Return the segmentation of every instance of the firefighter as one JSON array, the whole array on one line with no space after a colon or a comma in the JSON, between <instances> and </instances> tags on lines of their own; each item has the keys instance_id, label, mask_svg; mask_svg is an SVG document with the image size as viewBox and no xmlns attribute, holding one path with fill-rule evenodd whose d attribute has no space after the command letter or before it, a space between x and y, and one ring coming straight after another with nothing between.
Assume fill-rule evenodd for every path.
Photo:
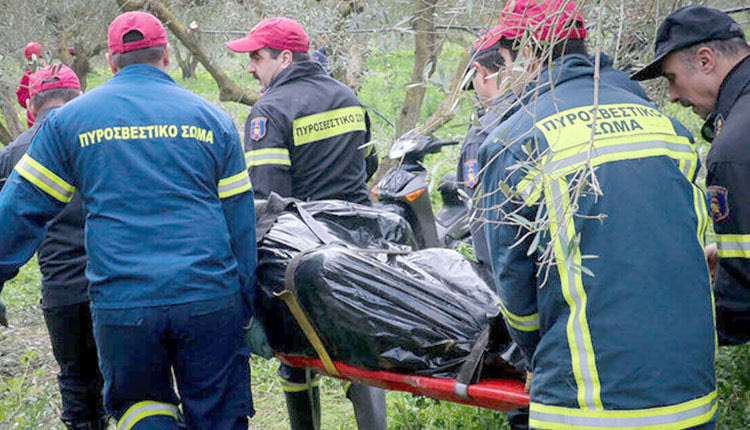
<instances>
[{"instance_id":1,"label":"firefighter","mask_svg":"<svg viewBox=\"0 0 750 430\"><path fill-rule=\"evenodd\" d=\"M692 5L677 10L666 17L657 34L655 60L632 77L641 80L664 76L669 82L670 100L692 108L695 113L705 120L702 134L712 145L706 160L707 166L706 184L717 243L707 246L709 263L715 273L714 280L716 299L717 323L720 344L737 344L750 341L750 192L746 181L750 174L750 152L745 147L750 125L746 119L750 106L750 52L741 26L724 12L699 5Z\"/></svg>"},{"instance_id":2,"label":"firefighter","mask_svg":"<svg viewBox=\"0 0 750 430\"><path fill-rule=\"evenodd\" d=\"M642 98L615 86L601 84L595 101L594 65L586 54L584 23L573 2L524 0L507 3L500 18L519 33L529 83L521 96L523 106L491 133L480 149L479 162L486 169L480 177L488 222L485 227L496 286L507 327L529 362L530 427L538 429L643 428L712 428L717 402L714 370L715 336L709 275L703 256L704 236L708 220L704 196L694 182L699 162L691 135L679 122L666 116Z\"/></svg>"},{"instance_id":3,"label":"firefighter","mask_svg":"<svg viewBox=\"0 0 750 430\"><path fill-rule=\"evenodd\" d=\"M32 255L44 233L44 227L79 191L86 211L86 243L93 326L104 383L104 401L107 412L118 420L118 428L178 429L182 417L187 428L247 429L247 416L253 413L250 389L249 351L244 342L243 326L250 317L256 260L253 197L238 133L230 116L176 84L165 71L169 63L169 47L164 27L155 16L142 12L128 12L117 17L109 26L107 59L115 77L47 115L28 151L15 167L0 195L0 282L11 278ZM180 410L173 380L179 391Z\"/></svg>"},{"instance_id":4,"label":"firefighter","mask_svg":"<svg viewBox=\"0 0 750 430\"><path fill-rule=\"evenodd\" d=\"M279 17L262 20L246 37L226 43L233 52L249 53L250 59L248 70L259 82L263 96L254 106L245 124L245 154L250 176L257 196L264 199L272 191L282 196L307 200L338 199L363 204L370 204L366 181L377 165L375 153L366 154L369 137L369 120L366 110L348 87L328 76L319 63L311 59L309 52L309 38L300 24L292 19ZM278 372L284 391L292 429L320 428L319 376L307 377L306 370L281 365ZM358 427L362 429L386 429L385 396L384 390L353 384L347 387L347 396L352 402Z\"/></svg>"},{"instance_id":5,"label":"firefighter","mask_svg":"<svg viewBox=\"0 0 750 430\"><path fill-rule=\"evenodd\" d=\"M36 65L46 66L46 62L44 58L45 50L43 46L37 42L29 42L24 49L24 56L27 60L26 69L24 74L21 79L19 86L16 92L17 100L20 106L27 110L27 124L30 129L33 126L35 119L27 105L30 97L30 83L29 79L32 73L34 73Z\"/></svg>"},{"instance_id":6,"label":"firefighter","mask_svg":"<svg viewBox=\"0 0 750 430\"><path fill-rule=\"evenodd\" d=\"M60 214L48 223L45 237L38 249L39 266L42 273L42 307L52 346L53 354L60 368L57 378L62 400L62 410L61 419L68 429L106 429L107 423L101 396L102 380L98 368L98 362L89 306L88 283L85 277L86 257L84 242L84 215L80 195L76 193L71 201ZM23 133L0 152L0 178L7 179L16 164L27 151L45 116L53 109L63 105L81 94L79 80L71 69L63 65L55 65L40 69L30 77L28 110L36 120L33 126Z\"/></svg>"}]
</instances>

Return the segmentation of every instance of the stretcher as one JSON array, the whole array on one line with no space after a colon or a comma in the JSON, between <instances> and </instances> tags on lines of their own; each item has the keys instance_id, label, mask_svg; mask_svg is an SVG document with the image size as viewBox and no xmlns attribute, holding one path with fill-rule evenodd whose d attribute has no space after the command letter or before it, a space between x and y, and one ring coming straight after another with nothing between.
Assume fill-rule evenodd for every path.
<instances>
[{"instance_id":1,"label":"stretcher","mask_svg":"<svg viewBox=\"0 0 750 430\"><path fill-rule=\"evenodd\" d=\"M529 396L524 391L524 384L520 380L504 379L482 379L477 383L468 385L466 390L456 390L456 380L404 374L386 371L367 370L339 362L333 362L335 372L329 371L320 359L311 358L303 356L277 353L277 358L284 363L293 367L304 368L308 367L322 374L341 379L390 390L407 392L436 399L501 411L527 407L529 403ZM463 395L456 394L461 391Z\"/></svg>"}]
</instances>

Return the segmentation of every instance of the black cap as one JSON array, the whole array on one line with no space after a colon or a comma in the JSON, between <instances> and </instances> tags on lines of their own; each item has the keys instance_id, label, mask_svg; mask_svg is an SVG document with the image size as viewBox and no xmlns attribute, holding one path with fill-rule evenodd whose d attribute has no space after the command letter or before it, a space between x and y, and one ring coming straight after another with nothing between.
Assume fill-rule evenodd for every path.
<instances>
[{"instance_id":1,"label":"black cap","mask_svg":"<svg viewBox=\"0 0 750 430\"><path fill-rule=\"evenodd\" d=\"M661 75L661 63L669 53L700 43L713 40L725 40L735 38L744 38L744 33L740 25L727 14L719 10L699 5L689 5L674 11L665 18L658 30L655 43L655 59L645 67L630 77L638 81L656 78Z\"/></svg>"}]
</instances>

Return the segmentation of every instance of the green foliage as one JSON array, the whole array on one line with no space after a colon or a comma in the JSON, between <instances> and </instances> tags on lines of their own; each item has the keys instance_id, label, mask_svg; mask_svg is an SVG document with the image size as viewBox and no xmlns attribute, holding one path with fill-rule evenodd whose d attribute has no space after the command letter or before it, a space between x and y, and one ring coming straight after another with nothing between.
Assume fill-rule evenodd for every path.
<instances>
[{"instance_id":1,"label":"green foliage","mask_svg":"<svg viewBox=\"0 0 750 430\"><path fill-rule=\"evenodd\" d=\"M38 305L40 277L37 264L34 260L22 268L18 277L6 284L1 298L7 304L11 330L0 328L0 428L35 429L42 428L63 429L59 419L60 400L54 377L57 370L51 355L46 331ZM401 392L387 392L389 428L398 430L457 429L509 429L504 413L484 409L438 401ZM737 347L721 347L717 365L720 415L718 429L724 430L750 428L750 344ZM360 98L393 121L397 117L411 70L411 53L404 49L388 52L376 52L368 58L369 75L359 94ZM283 395L276 373L278 361L252 358L253 393L257 412L250 425L251 429L287 429L289 425ZM354 413L338 380L324 377L322 388L323 429L355 429ZM178 83L219 105L231 114L242 134L242 124L250 109L242 104L218 102L218 88L206 71L199 66L197 79L182 80L178 68L173 68L172 75ZM454 146L427 157L426 164L435 186L442 175L455 170L458 157L458 147ZM461 138L468 128L471 104L464 101L457 118L436 133L444 139ZM696 137L704 156L709 146L699 138L701 121L687 109L670 104L664 111L679 119ZM372 119L381 156L393 138L393 132L385 121L373 115ZM442 84L429 85L423 106L422 120L435 110L442 96L439 89ZM451 45L446 47L440 60L443 65L455 64L461 47ZM89 77L89 89L111 79L110 71L101 69ZM239 67L229 73L241 84L250 87L257 86L251 77ZM471 248L465 245L458 250L466 255L472 255ZM439 193L432 191L433 204L439 205ZM450 75L450 66L443 66ZM434 79L440 80L439 71Z\"/></svg>"}]
</instances>

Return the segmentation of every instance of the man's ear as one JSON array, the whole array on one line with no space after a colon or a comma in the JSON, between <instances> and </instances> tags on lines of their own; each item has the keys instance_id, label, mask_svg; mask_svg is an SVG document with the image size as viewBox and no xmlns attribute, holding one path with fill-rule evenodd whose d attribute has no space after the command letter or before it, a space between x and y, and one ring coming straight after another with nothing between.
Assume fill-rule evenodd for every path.
<instances>
[{"instance_id":1,"label":"man's ear","mask_svg":"<svg viewBox=\"0 0 750 430\"><path fill-rule=\"evenodd\" d=\"M169 57L170 51L170 45L168 42L166 46L165 44L164 52L163 65L165 69L169 66L170 62L170 55Z\"/></svg>"},{"instance_id":2,"label":"man's ear","mask_svg":"<svg viewBox=\"0 0 750 430\"><path fill-rule=\"evenodd\" d=\"M488 69L477 62L473 62L472 67L476 70L475 72L476 76L480 77L484 81L490 73Z\"/></svg>"},{"instance_id":3,"label":"man's ear","mask_svg":"<svg viewBox=\"0 0 750 430\"><path fill-rule=\"evenodd\" d=\"M293 62L293 53L289 50L285 50L281 52L281 64L283 68L289 67Z\"/></svg>"},{"instance_id":4,"label":"man's ear","mask_svg":"<svg viewBox=\"0 0 750 430\"><path fill-rule=\"evenodd\" d=\"M27 111L28 110L32 118L36 118L36 117L38 113L36 107L30 98L26 100Z\"/></svg>"},{"instance_id":5,"label":"man's ear","mask_svg":"<svg viewBox=\"0 0 750 430\"><path fill-rule=\"evenodd\" d=\"M705 74L709 74L715 70L716 66L716 55L714 51L707 47L702 47L697 50L695 55L696 65L699 71Z\"/></svg>"},{"instance_id":6,"label":"man's ear","mask_svg":"<svg viewBox=\"0 0 750 430\"><path fill-rule=\"evenodd\" d=\"M113 74L116 74L119 70L115 65L113 61L112 56L110 53L106 53L105 56L106 60L110 67Z\"/></svg>"}]
</instances>

